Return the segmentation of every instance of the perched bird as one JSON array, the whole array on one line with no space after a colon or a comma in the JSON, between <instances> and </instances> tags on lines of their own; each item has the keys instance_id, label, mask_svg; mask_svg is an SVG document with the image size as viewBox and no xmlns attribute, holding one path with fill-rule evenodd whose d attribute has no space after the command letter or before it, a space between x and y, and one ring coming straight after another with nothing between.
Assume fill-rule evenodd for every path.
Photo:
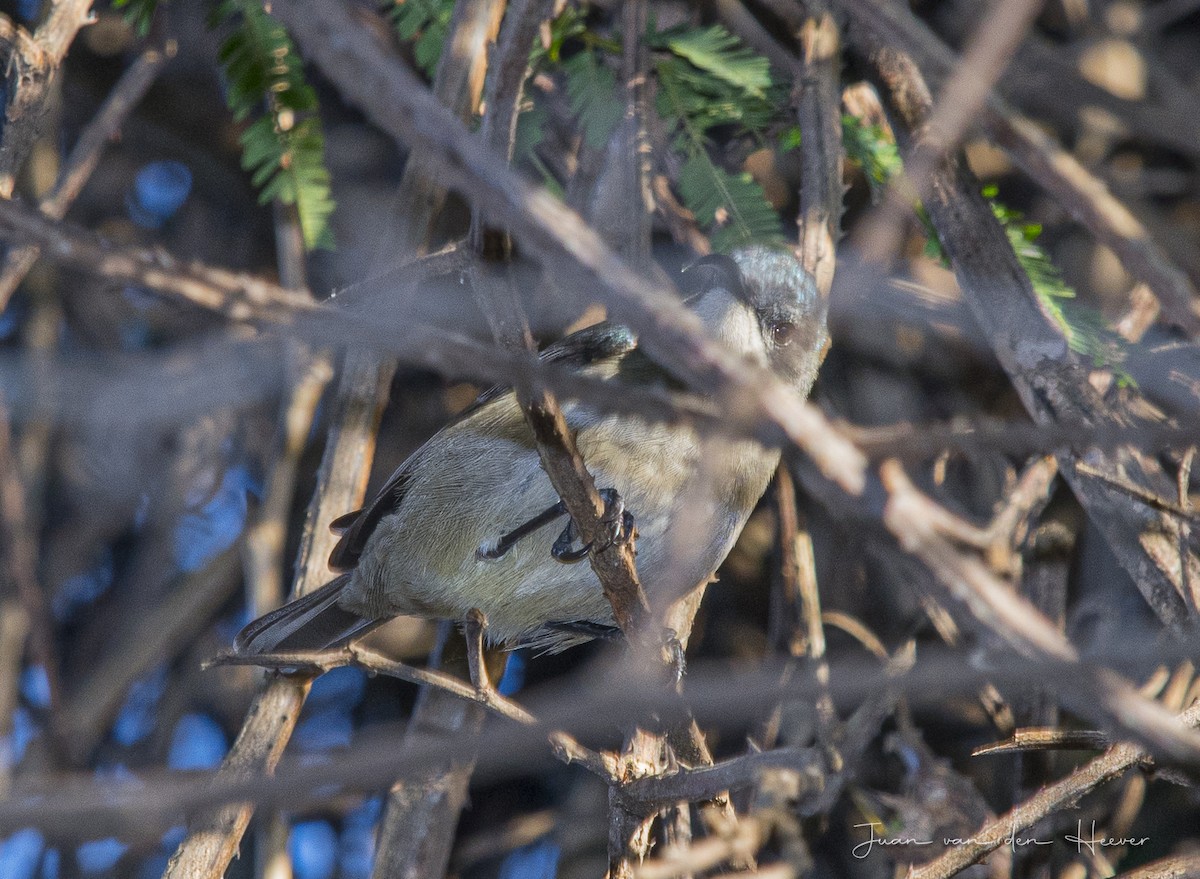
<instances>
[{"instance_id":1,"label":"perched bird","mask_svg":"<svg viewBox=\"0 0 1200 879\"><path fill-rule=\"evenodd\" d=\"M574 528L542 467L531 435L512 390L492 390L403 462L370 505L332 523L344 530L329 563L342 574L323 587L251 622L235 639L241 655L316 649L345 644L398 615L462 619L474 608L486 615L490 640L511 645L534 643L552 651L589 639L615 626L611 608L575 537ZM636 523L639 577L650 595L661 580L695 586L708 578L725 558L770 479L781 454L748 439L706 446L691 427L596 411L581 401L563 407L579 451L619 523L621 506ZM680 285L711 338L772 371L803 397L813 384L826 340L825 308L812 279L790 254L756 246L702 259L683 272ZM545 349L540 358L608 382L678 387L680 383L638 347L635 335L619 325L603 323L575 333Z\"/></svg>"}]
</instances>

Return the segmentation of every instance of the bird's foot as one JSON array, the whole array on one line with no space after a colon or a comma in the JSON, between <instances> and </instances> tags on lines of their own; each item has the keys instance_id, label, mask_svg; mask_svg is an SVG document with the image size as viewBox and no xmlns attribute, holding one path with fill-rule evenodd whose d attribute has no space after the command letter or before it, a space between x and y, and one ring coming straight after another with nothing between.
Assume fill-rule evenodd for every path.
<instances>
[{"instance_id":1,"label":"bird's foot","mask_svg":"<svg viewBox=\"0 0 1200 879\"><path fill-rule=\"evenodd\" d=\"M665 628L663 634L664 658L676 684L680 683L686 671L686 657L683 645L674 629Z\"/></svg>"},{"instance_id":2,"label":"bird's foot","mask_svg":"<svg viewBox=\"0 0 1200 879\"><path fill-rule=\"evenodd\" d=\"M605 527L604 543L594 548L601 552L610 547L627 543L636 536L636 527L634 517L625 507L624 502L617 490L611 487L598 492L606 507L600 521ZM573 563L584 559L593 548L593 544L589 543L577 548L572 548L579 538L577 526L572 518L555 541L552 548L552 556L560 562Z\"/></svg>"},{"instance_id":3,"label":"bird's foot","mask_svg":"<svg viewBox=\"0 0 1200 879\"><path fill-rule=\"evenodd\" d=\"M607 543L597 549L602 550L614 545L622 545L628 543L636 537L636 524L632 513L626 509L623 499L615 489L610 488L599 491L601 497L605 502L605 511L601 519L606 528Z\"/></svg>"}]
</instances>

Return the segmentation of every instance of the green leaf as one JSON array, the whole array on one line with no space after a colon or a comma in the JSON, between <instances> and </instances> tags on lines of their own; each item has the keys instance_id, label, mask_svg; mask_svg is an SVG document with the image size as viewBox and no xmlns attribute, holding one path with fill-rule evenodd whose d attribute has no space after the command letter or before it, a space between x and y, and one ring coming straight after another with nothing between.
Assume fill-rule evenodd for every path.
<instances>
[{"instance_id":1,"label":"green leaf","mask_svg":"<svg viewBox=\"0 0 1200 879\"><path fill-rule=\"evenodd\" d=\"M392 0L387 3L395 30L401 40L407 42L414 41L414 61L431 79L436 72L453 13L454 0Z\"/></svg>"},{"instance_id":2,"label":"green leaf","mask_svg":"<svg viewBox=\"0 0 1200 879\"><path fill-rule=\"evenodd\" d=\"M778 140L778 149L780 153L786 153L799 148L802 141L802 134L799 126L790 126L781 133Z\"/></svg>"},{"instance_id":3,"label":"green leaf","mask_svg":"<svg viewBox=\"0 0 1200 879\"><path fill-rule=\"evenodd\" d=\"M656 62L660 88L656 107L658 114L671 126L685 122L700 136L706 135L709 129L721 125L734 125L738 131L761 135L776 117L780 101L774 90L765 96L737 89L723 80L697 68L687 60L668 54Z\"/></svg>"},{"instance_id":4,"label":"green leaf","mask_svg":"<svg viewBox=\"0 0 1200 879\"><path fill-rule=\"evenodd\" d=\"M882 127L864 125L858 118L851 115L842 115L843 144L848 158L860 165L869 183L873 202L878 202L891 178L902 170L902 161L895 143Z\"/></svg>"},{"instance_id":5,"label":"green leaf","mask_svg":"<svg viewBox=\"0 0 1200 879\"><path fill-rule=\"evenodd\" d=\"M697 152L690 157L679 173L678 186L683 203L695 216L698 223L709 233L714 250L725 252L749 243L781 243L780 218L766 198L761 186L747 173L731 174L715 166L704 152Z\"/></svg>"},{"instance_id":6,"label":"green leaf","mask_svg":"<svg viewBox=\"0 0 1200 879\"><path fill-rule=\"evenodd\" d=\"M304 77L302 63L286 30L254 0L226 0L217 8L217 22L229 21L234 27L217 53L228 79L227 102L236 120L253 119L241 135L243 168L249 172L262 204L275 199L296 206L306 248L333 247L329 219L335 207L324 157L324 140L319 121L317 95Z\"/></svg>"},{"instance_id":7,"label":"green leaf","mask_svg":"<svg viewBox=\"0 0 1200 879\"><path fill-rule=\"evenodd\" d=\"M742 44L737 38L720 25L699 29L682 25L652 35L651 46L667 49L691 63L695 68L708 73L745 95L762 98L772 85L768 60Z\"/></svg>"},{"instance_id":8,"label":"green leaf","mask_svg":"<svg viewBox=\"0 0 1200 879\"><path fill-rule=\"evenodd\" d=\"M606 145L617 125L624 116L624 105L617 99L615 74L601 63L594 51L585 49L563 64L566 80L567 94L572 112L576 115L588 144L594 148L600 148Z\"/></svg>"}]
</instances>

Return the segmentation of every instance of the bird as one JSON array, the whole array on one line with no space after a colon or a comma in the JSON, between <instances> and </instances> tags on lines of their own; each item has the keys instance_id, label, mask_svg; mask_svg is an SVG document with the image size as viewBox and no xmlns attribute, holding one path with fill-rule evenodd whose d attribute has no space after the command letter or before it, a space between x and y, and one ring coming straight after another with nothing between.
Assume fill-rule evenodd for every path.
<instances>
[{"instance_id":1,"label":"bird","mask_svg":"<svg viewBox=\"0 0 1200 879\"><path fill-rule=\"evenodd\" d=\"M488 641L513 647L532 645L551 653L617 631L611 608L577 538L573 524L544 471L513 389L491 389L402 463L370 504L331 523L340 538L329 559L337 576L324 586L250 622L235 638L234 655L249 656L342 647L398 615L461 621L477 611L486 619ZM773 475L782 453L747 438L706 445L693 426L595 410L582 400L562 407L579 451L609 509L616 540L636 527L637 569L648 594L663 580L695 586L711 578L730 550ZM827 344L826 307L812 277L788 251L755 245L701 258L683 270L678 285L711 339L779 377L799 396L809 395ZM542 351L539 359L597 379L642 387L682 388L684 383L639 347L635 333L617 323L603 322L570 334ZM696 491L702 467L707 491Z\"/></svg>"}]
</instances>

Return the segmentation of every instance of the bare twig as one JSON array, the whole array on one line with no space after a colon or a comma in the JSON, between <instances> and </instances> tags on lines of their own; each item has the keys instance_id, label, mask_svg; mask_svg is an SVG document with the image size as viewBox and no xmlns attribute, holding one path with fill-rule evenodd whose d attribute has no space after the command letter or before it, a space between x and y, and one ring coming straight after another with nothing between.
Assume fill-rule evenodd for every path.
<instances>
[{"instance_id":1,"label":"bare twig","mask_svg":"<svg viewBox=\"0 0 1200 879\"><path fill-rule=\"evenodd\" d=\"M380 674L422 686L429 686L446 692L459 698L478 703L500 716L525 725L535 725L536 719L517 703L500 695L493 688L480 688L441 670L420 668L393 661L373 650L357 645L350 645L339 649L312 652L304 651L250 655L236 654L220 655L207 663L207 667L222 665L246 665L284 670L291 669L324 673L336 668L354 665L375 674Z\"/></svg>"},{"instance_id":2,"label":"bare twig","mask_svg":"<svg viewBox=\"0 0 1200 879\"><path fill-rule=\"evenodd\" d=\"M806 17L799 30L800 60L796 70L797 122L803 133L798 252L801 263L814 277L821 296L827 300L833 282L836 244L839 237L843 189L840 95L840 34L828 5L824 0L805 3Z\"/></svg>"},{"instance_id":3,"label":"bare twig","mask_svg":"<svg viewBox=\"0 0 1200 879\"><path fill-rule=\"evenodd\" d=\"M291 508L300 461L318 404L332 377L331 356L326 353L307 354L296 345L289 350L293 360L307 360L299 365L300 372L281 413L278 448L265 488L263 504L257 521L246 531L245 544L248 594L254 615L260 615L275 608L285 598L283 582L283 557L287 534L287 521Z\"/></svg>"},{"instance_id":4,"label":"bare twig","mask_svg":"<svg viewBox=\"0 0 1200 879\"><path fill-rule=\"evenodd\" d=\"M724 861L753 859L765 840L770 828L760 820L749 818L740 822L734 833L727 837L712 837L695 843L685 848L669 849L663 852L661 856L638 866L633 872L634 879L674 879L692 875L711 869ZM755 870L755 875L770 875Z\"/></svg>"},{"instance_id":5,"label":"bare twig","mask_svg":"<svg viewBox=\"0 0 1200 879\"><path fill-rule=\"evenodd\" d=\"M13 721L19 690L22 666L29 629L29 618L28 613L18 598L6 595L0 598L0 739L7 739L13 734ZM7 759L0 762L0 797L6 797L10 794L12 766Z\"/></svg>"},{"instance_id":6,"label":"bare twig","mask_svg":"<svg viewBox=\"0 0 1200 879\"><path fill-rule=\"evenodd\" d=\"M1122 873L1118 875L1117 879L1197 879L1200 875L1200 853L1193 852L1163 858Z\"/></svg>"},{"instance_id":7,"label":"bare twig","mask_svg":"<svg viewBox=\"0 0 1200 879\"><path fill-rule=\"evenodd\" d=\"M259 278L193 262L184 263L158 249L114 247L103 239L62 222L57 222L9 200L0 200L0 225L16 240L41 246L45 254L55 260L110 279L132 283L185 300L200 308L220 313L234 320L271 320L279 309L286 315L292 315L316 308L311 298Z\"/></svg>"},{"instance_id":8,"label":"bare twig","mask_svg":"<svg viewBox=\"0 0 1200 879\"><path fill-rule=\"evenodd\" d=\"M3 541L3 554L6 564L6 578L12 585L18 599L25 610L33 659L45 668L50 685L52 708L57 709L59 701L59 664L52 619L42 586L38 579L38 543L29 523L26 491L13 450L8 408L4 399L0 394L0 535Z\"/></svg>"},{"instance_id":9,"label":"bare twig","mask_svg":"<svg viewBox=\"0 0 1200 879\"><path fill-rule=\"evenodd\" d=\"M1087 730L1062 730L1055 728L1022 728L1014 731L1013 735L1006 740L977 747L972 752L972 756L979 756L1041 750L1093 750L1110 747L1113 743L1111 737L1104 733Z\"/></svg>"}]
</instances>

